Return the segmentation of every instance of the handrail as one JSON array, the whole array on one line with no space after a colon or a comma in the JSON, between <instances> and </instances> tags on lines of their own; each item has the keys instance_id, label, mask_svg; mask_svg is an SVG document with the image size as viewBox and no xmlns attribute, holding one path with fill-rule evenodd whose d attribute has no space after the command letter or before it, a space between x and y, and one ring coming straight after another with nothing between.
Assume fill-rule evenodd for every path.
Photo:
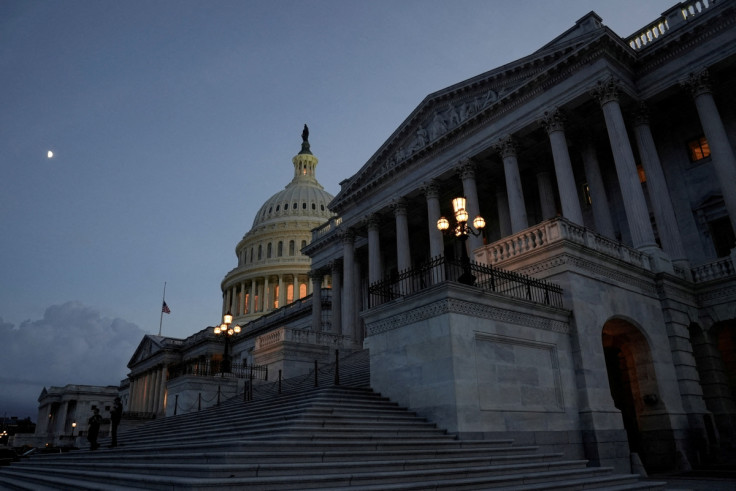
<instances>
[{"instance_id":1,"label":"handrail","mask_svg":"<svg viewBox=\"0 0 736 491\"><path fill-rule=\"evenodd\" d=\"M374 307L395 299L415 293L444 282L456 282L471 285L486 291L556 307L562 307L562 288L558 285L526 275L497 268L469 260L465 262L447 259L443 256L438 256L423 264L400 272L396 275L374 283L369 286L370 306Z\"/></svg>"}]
</instances>

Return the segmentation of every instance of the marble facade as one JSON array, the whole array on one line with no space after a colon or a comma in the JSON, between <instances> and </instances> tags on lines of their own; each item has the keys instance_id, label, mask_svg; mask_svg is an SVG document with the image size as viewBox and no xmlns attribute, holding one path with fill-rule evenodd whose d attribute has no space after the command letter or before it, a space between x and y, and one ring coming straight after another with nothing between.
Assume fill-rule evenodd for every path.
<instances>
[{"instance_id":1,"label":"marble facade","mask_svg":"<svg viewBox=\"0 0 736 491\"><path fill-rule=\"evenodd\" d=\"M311 258L313 274L331 274L333 306L338 303L339 315L333 315L329 332L351 337L370 350L372 387L465 438L511 437L627 471L636 452L649 470L684 467L708 458L719 446L734 444L736 361L731 353L736 337L736 271L734 267L736 218L736 114L732 87L736 76L736 1L679 3L635 35L624 39L606 27L594 12L582 17L572 28L527 57L428 95L359 171L345 180L329 208L337 215L315 231L305 251ZM450 200L464 195L470 218L480 213L488 224L481 235L467 238L467 252L479 263L559 285L564 293L561 308L510 298L499 292L448 282L408 290L401 283L437 256L459 257L458 244L435 227L440 215L451 216ZM393 282L394 300L376 302L370 288Z\"/></svg>"}]
</instances>

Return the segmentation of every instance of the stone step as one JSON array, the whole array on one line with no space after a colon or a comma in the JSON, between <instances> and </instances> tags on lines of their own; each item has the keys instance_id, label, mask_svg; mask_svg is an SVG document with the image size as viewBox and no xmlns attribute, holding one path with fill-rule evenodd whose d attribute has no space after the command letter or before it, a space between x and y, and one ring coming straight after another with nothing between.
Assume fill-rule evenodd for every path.
<instances>
[{"instance_id":1,"label":"stone step","mask_svg":"<svg viewBox=\"0 0 736 491\"><path fill-rule=\"evenodd\" d=\"M470 448L425 449L382 451L351 451L348 455L343 451L312 451L311 446L301 451L222 451L200 451L183 453L181 449L164 452L157 450L153 452L138 451L132 452L104 452L86 453L74 452L52 459L43 465L63 465L80 462L111 463L160 463L173 462L182 463L191 462L195 464L208 463L230 464L255 463L268 464L282 462L320 463L327 462L366 462L389 460L406 461L439 459L443 461L457 461L463 459L479 459L487 461L491 464L500 463L517 463L526 462L532 459L541 460L561 459L562 453L536 453L538 447L532 446L524 447ZM21 461L18 466L33 464L39 459Z\"/></svg>"},{"instance_id":2,"label":"stone step","mask_svg":"<svg viewBox=\"0 0 736 491\"><path fill-rule=\"evenodd\" d=\"M514 446L511 440L462 440L368 389L348 388L340 386L275 396L270 399L246 402L235 398L203 411L157 420L121 433L119 448L32 456L0 470L0 489L83 489L110 490L149 489L214 490L219 489L277 490L298 489L406 490L508 489L521 490L561 489L645 489L635 476L613 474L609 468L588 468L584 460L566 459L559 453L540 453L537 446Z\"/></svg>"},{"instance_id":3,"label":"stone step","mask_svg":"<svg viewBox=\"0 0 736 491\"><path fill-rule=\"evenodd\" d=\"M403 461L381 461L309 463L217 463L213 462L201 463L130 463L125 461L117 462L84 462L48 463L43 466L35 466L31 463L23 466L27 471L39 474L79 473L92 471L100 473L123 473L133 475L162 475L174 477L211 478L240 477L306 476L313 475L326 476L336 474L370 475L405 473L416 476L417 472L440 475L446 472L455 472L459 470L487 475L500 475L547 471L551 469L577 469L585 467L586 461L545 460L541 459L530 462L512 463L493 462L490 458L476 457L443 460L437 459L414 459Z\"/></svg>"},{"instance_id":4,"label":"stone step","mask_svg":"<svg viewBox=\"0 0 736 491\"><path fill-rule=\"evenodd\" d=\"M179 455L185 453L195 454L240 453L256 452L260 454L274 454L315 453L326 458L342 455L404 455L416 454L418 457L449 454L467 454L478 452L493 455L512 455L533 453L539 449L535 446L511 446L511 440L475 440L471 441L455 440L392 440L376 440L369 441L299 440L264 441L260 440L234 440L200 444L196 447L169 444L165 445L130 447L126 446L113 449L102 449L91 452L87 450L60 454L44 454L34 455L31 461L44 459L64 461L78 459L90 459L95 460L111 458L116 459L131 455L143 455L154 453L165 458L169 455Z\"/></svg>"},{"instance_id":5,"label":"stone step","mask_svg":"<svg viewBox=\"0 0 736 491\"><path fill-rule=\"evenodd\" d=\"M462 468L412 471L340 474L248 477L230 476L223 478L193 478L108 472L87 471L81 475L76 471L60 470L50 476L41 474L42 469L32 469L34 481L50 485L63 480L65 486L72 482L78 483L74 489L152 489L203 490L223 488L257 490L316 489L382 490L387 489L506 489L510 490L533 489L596 489L600 487L621 486L635 483L636 476L610 474L610 468L578 468L512 473L499 475L492 470ZM70 489L62 486L53 489Z\"/></svg>"}]
</instances>

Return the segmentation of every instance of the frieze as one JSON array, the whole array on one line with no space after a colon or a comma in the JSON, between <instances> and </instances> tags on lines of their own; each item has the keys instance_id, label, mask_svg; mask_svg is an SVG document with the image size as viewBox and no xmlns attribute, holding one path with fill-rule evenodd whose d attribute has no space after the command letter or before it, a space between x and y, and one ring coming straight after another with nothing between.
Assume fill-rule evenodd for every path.
<instances>
[{"instance_id":1,"label":"frieze","mask_svg":"<svg viewBox=\"0 0 736 491\"><path fill-rule=\"evenodd\" d=\"M436 301L428 305L395 315L388 319L366 324L368 336L376 335L442 315L454 313L506 323L566 334L570 334L571 330L569 323L554 320L538 316L451 298Z\"/></svg>"}]
</instances>

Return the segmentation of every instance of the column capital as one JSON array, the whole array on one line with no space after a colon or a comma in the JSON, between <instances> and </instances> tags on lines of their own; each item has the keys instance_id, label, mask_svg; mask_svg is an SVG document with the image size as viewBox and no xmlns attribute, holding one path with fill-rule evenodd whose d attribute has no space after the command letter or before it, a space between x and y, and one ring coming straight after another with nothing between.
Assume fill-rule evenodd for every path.
<instances>
[{"instance_id":1,"label":"column capital","mask_svg":"<svg viewBox=\"0 0 736 491\"><path fill-rule=\"evenodd\" d=\"M612 76L604 80L598 81L595 87L591 89L590 94L597 99L600 105L602 106L610 102L619 102L619 97L620 85L618 79Z\"/></svg>"},{"instance_id":2,"label":"column capital","mask_svg":"<svg viewBox=\"0 0 736 491\"><path fill-rule=\"evenodd\" d=\"M351 228L345 228L338 232L338 236L343 244L353 244L356 236L355 231Z\"/></svg>"},{"instance_id":3,"label":"column capital","mask_svg":"<svg viewBox=\"0 0 736 491\"><path fill-rule=\"evenodd\" d=\"M712 92L712 88L709 71L705 68L701 69L690 73L686 79L680 81L680 86L689 91L694 99L700 95Z\"/></svg>"},{"instance_id":4,"label":"column capital","mask_svg":"<svg viewBox=\"0 0 736 491\"><path fill-rule=\"evenodd\" d=\"M461 179L475 178L475 173L476 163L470 159L465 158L459 161L455 168L457 172Z\"/></svg>"},{"instance_id":5,"label":"column capital","mask_svg":"<svg viewBox=\"0 0 736 491\"><path fill-rule=\"evenodd\" d=\"M439 196L440 186L439 182L433 179L428 182L425 182L422 186L421 190L425 195L427 199L437 198L438 200Z\"/></svg>"},{"instance_id":6,"label":"column capital","mask_svg":"<svg viewBox=\"0 0 736 491\"><path fill-rule=\"evenodd\" d=\"M394 216L401 215L407 215L407 201L403 198L397 198L390 205L394 212Z\"/></svg>"},{"instance_id":7,"label":"column capital","mask_svg":"<svg viewBox=\"0 0 736 491\"><path fill-rule=\"evenodd\" d=\"M376 213L372 213L365 218L365 223L368 229L377 229L379 228L382 221L381 216Z\"/></svg>"},{"instance_id":8,"label":"column capital","mask_svg":"<svg viewBox=\"0 0 736 491\"><path fill-rule=\"evenodd\" d=\"M338 272L342 270L342 267L343 263L342 258L337 258L327 263L327 267L332 271L334 272Z\"/></svg>"},{"instance_id":9,"label":"column capital","mask_svg":"<svg viewBox=\"0 0 736 491\"><path fill-rule=\"evenodd\" d=\"M637 108L635 113L634 126L650 126L650 115L649 110L647 104L643 101L638 101Z\"/></svg>"},{"instance_id":10,"label":"column capital","mask_svg":"<svg viewBox=\"0 0 736 491\"><path fill-rule=\"evenodd\" d=\"M545 111L539 121L541 125L545 128L548 134L557 131L564 131L564 124L566 120L566 117L563 111L558 108L554 108L548 111Z\"/></svg>"},{"instance_id":11,"label":"column capital","mask_svg":"<svg viewBox=\"0 0 736 491\"><path fill-rule=\"evenodd\" d=\"M498 143L493 146L493 149L500 154L503 159L509 156L516 156L516 144L512 136L508 135L499 139Z\"/></svg>"}]
</instances>

